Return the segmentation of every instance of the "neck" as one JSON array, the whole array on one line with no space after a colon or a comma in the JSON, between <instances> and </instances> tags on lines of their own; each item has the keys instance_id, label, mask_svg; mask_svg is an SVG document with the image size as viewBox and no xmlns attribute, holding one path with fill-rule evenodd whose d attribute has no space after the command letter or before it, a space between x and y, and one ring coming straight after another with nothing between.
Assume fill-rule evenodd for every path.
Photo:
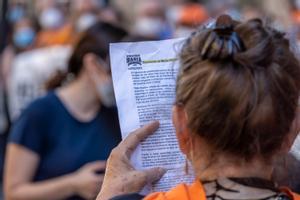
<instances>
[{"instance_id":1,"label":"neck","mask_svg":"<svg viewBox=\"0 0 300 200\"><path fill-rule=\"evenodd\" d=\"M91 84L88 83L88 81L80 80L77 79L71 83L66 86L59 89L58 89L57 93L60 98L66 107L73 116L79 120L85 122L92 120L97 114L99 112L100 106L99 100L97 96L91 87Z\"/></svg>"},{"instance_id":2,"label":"neck","mask_svg":"<svg viewBox=\"0 0 300 200\"><path fill-rule=\"evenodd\" d=\"M200 180L206 181L215 180L221 178L248 178L252 177L266 179L271 179L271 175L273 170L273 167L265 162L261 161L257 159L249 162L244 162L240 159L236 159L228 158L225 156L221 157L214 159L216 160L211 160L211 157L207 157L209 159L202 159L206 157L201 157L202 158L191 162L194 167L196 177Z\"/></svg>"}]
</instances>

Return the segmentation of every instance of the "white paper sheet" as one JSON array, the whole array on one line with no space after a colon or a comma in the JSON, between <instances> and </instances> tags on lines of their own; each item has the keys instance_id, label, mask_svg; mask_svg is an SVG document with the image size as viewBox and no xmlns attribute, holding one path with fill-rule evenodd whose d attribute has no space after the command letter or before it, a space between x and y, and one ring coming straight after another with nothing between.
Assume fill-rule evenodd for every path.
<instances>
[{"instance_id":1,"label":"white paper sheet","mask_svg":"<svg viewBox=\"0 0 300 200\"><path fill-rule=\"evenodd\" d=\"M135 168L139 169L143 169L160 166L169 170L162 179L158 182L145 188L144 193L158 191L165 191L182 182L189 183L195 179L190 169L188 175L183 168L185 168L186 159L180 151L177 142L174 129L171 119L171 109L175 99L175 87L179 64L177 56L185 39L174 39L170 40L146 42L126 43L118 43L110 45L110 50L112 74L122 136L124 138L132 131L154 120L160 120L160 128L140 145L134 153L132 157L132 163Z\"/></svg>"}]
</instances>

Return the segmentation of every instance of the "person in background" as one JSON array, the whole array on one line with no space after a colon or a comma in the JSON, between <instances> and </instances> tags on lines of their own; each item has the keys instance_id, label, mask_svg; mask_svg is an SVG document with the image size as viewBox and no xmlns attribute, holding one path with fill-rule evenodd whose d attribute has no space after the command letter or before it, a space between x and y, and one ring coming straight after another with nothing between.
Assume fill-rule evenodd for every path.
<instances>
[{"instance_id":1,"label":"person in background","mask_svg":"<svg viewBox=\"0 0 300 200\"><path fill-rule=\"evenodd\" d=\"M175 25L174 30L175 28L173 35L175 38L180 37L187 37L193 32L201 25L207 21L208 19L208 14L205 8L205 7L200 4L196 3L186 3L186 4L174 6L168 10L168 18L171 23Z\"/></svg>"},{"instance_id":2,"label":"person in background","mask_svg":"<svg viewBox=\"0 0 300 200\"><path fill-rule=\"evenodd\" d=\"M150 1L143 0L143 1L138 2L138 4L136 7L136 20L132 29L133 34L155 39L168 39L172 37L172 31L170 26L167 21L165 13L166 9L163 1L156 0Z\"/></svg>"},{"instance_id":3,"label":"person in background","mask_svg":"<svg viewBox=\"0 0 300 200\"><path fill-rule=\"evenodd\" d=\"M3 200L3 174L5 151L8 133L9 133L10 123L9 116L7 110L7 95L5 86L4 79L2 72L0 71L0 200ZM0 70L2 67L0 62ZM1 54L0 56L0 60L1 62Z\"/></svg>"},{"instance_id":4,"label":"person in background","mask_svg":"<svg viewBox=\"0 0 300 200\"><path fill-rule=\"evenodd\" d=\"M20 0L14 0L8 2L8 9L6 14L7 26L6 35L7 33L6 42L6 46L1 54L0 66L1 74L3 75L5 87L6 87L7 79L9 78L9 74L11 70L12 63L16 55L20 53L32 50L36 47L36 37L38 28L34 18L29 11L28 1Z\"/></svg>"},{"instance_id":5,"label":"person in background","mask_svg":"<svg viewBox=\"0 0 300 200\"><path fill-rule=\"evenodd\" d=\"M68 60L72 52L72 46L62 45L56 45L49 47L36 49L31 51L28 51L21 53L14 57L11 68L11 71L7 82L8 108L10 120L13 122L17 119L25 108L31 103L38 98L46 94L47 92L46 88L44 87L49 78L59 70L64 72L67 68Z\"/></svg>"},{"instance_id":6,"label":"person in background","mask_svg":"<svg viewBox=\"0 0 300 200\"><path fill-rule=\"evenodd\" d=\"M13 62L16 56L21 53L29 51L35 48L36 46L36 27L32 19L28 17L25 16L12 24L12 32L11 41L6 47L1 57L1 72L3 80L4 88L5 89L7 89L7 83L8 83Z\"/></svg>"},{"instance_id":7,"label":"person in background","mask_svg":"<svg viewBox=\"0 0 300 200\"><path fill-rule=\"evenodd\" d=\"M117 147L113 150L108 161L104 182L97 200L107 200L112 198L116 200L134 199L155 200L197 200L231 199L239 200L244 199L263 200L300 200L300 195L294 193L288 188L281 188L272 180L273 164L278 157L286 156L294 142L300 130L300 115L298 102L300 93L300 65L299 61L291 50L289 41L285 38L284 34L266 25L259 19L255 19L244 22L237 22L227 15L221 15L212 26L201 29L193 34L185 41L179 57L181 65L177 79L175 104L173 108L173 121L179 146L193 167L196 179L192 185L181 184L166 192L159 192L151 194L145 197L138 194L146 184L159 180L166 171L161 168L138 170L134 169L130 163L130 155L140 142L160 127L157 121L139 129L130 135Z\"/></svg>"},{"instance_id":8,"label":"person in background","mask_svg":"<svg viewBox=\"0 0 300 200\"><path fill-rule=\"evenodd\" d=\"M6 86L8 98L9 116L11 121L14 122L25 108L30 103L37 98L45 94L44 83L57 69L66 69L67 60L70 54L71 44L75 38L75 34L70 35L71 29L67 28L67 17L66 20L60 20L60 17L53 17L53 12L60 13L59 16L67 16L66 4L56 0L43 0L35 2L36 12L33 13L39 14L40 18L35 22L40 22L41 26L43 24L41 31L35 31L30 37L30 31L21 32L15 37L13 37L13 41L17 38L19 43L23 42L25 45L33 38L35 43L21 51L16 55L12 57L7 55L5 61L4 73L7 78L5 82L7 86ZM15 26L26 19L26 18L17 22ZM30 7L30 3L27 1L28 5L25 7ZM51 61L55 59L55 63ZM62 22L57 23L57 20ZM51 11L49 15L49 10ZM60 27L63 26L66 28Z\"/></svg>"},{"instance_id":9,"label":"person in background","mask_svg":"<svg viewBox=\"0 0 300 200\"><path fill-rule=\"evenodd\" d=\"M250 6L245 6L243 7L241 13L242 11L242 19L245 20L250 20L256 18L263 18L263 14L262 10L256 7L249 5Z\"/></svg>"},{"instance_id":10,"label":"person in background","mask_svg":"<svg viewBox=\"0 0 300 200\"><path fill-rule=\"evenodd\" d=\"M92 26L99 20L120 26L120 18L118 12L114 8L107 5L104 1L100 0L75 0L71 2L70 1L71 18L73 30L73 33L75 33L79 35L83 32L85 31Z\"/></svg>"},{"instance_id":11,"label":"person in background","mask_svg":"<svg viewBox=\"0 0 300 200\"><path fill-rule=\"evenodd\" d=\"M40 5L41 9L37 14L37 18L39 22L41 29L37 35L37 45L40 49L40 47L46 47L56 45L68 45L73 43L76 39L76 35L74 35L73 29L67 14L62 11L66 11L58 5L60 4L54 2L50 4L48 1L44 1L45 5L43 6ZM37 0L37 5L39 2Z\"/></svg>"},{"instance_id":12,"label":"person in background","mask_svg":"<svg viewBox=\"0 0 300 200\"><path fill-rule=\"evenodd\" d=\"M26 16L26 4L19 2L13 2L9 7L9 9L7 13L7 19L9 23L10 24L14 24L21 19Z\"/></svg>"},{"instance_id":13,"label":"person in background","mask_svg":"<svg viewBox=\"0 0 300 200\"><path fill-rule=\"evenodd\" d=\"M116 8L109 6L105 6L107 7L102 8L100 13L99 14L99 18L104 21L114 24L122 25L123 23L123 17L119 10L116 9Z\"/></svg>"},{"instance_id":14,"label":"person in background","mask_svg":"<svg viewBox=\"0 0 300 200\"><path fill-rule=\"evenodd\" d=\"M2 34L3 36L7 35L5 43L6 45L0 55L0 120L0 180L1 178L0 185L1 185L0 192L0 199L3 200L3 189L2 191L4 161L6 145L11 123L9 114L8 105L8 83L10 80L13 62L18 55L24 52L27 52L35 48L36 28L34 21L28 14L26 11L26 6L25 2L17 1L13 2L5 16L3 12L3 17L6 16L7 22L7 29L3 29L3 27L1 27Z\"/></svg>"},{"instance_id":15,"label":"person in background","mask_svg":"<svg viewBox=\"0 0 300 200\"><path fill-rule=\"evenodd\" d=\"M207 1L205 5L209 13L209 16L212 17L218 17L221 13L225 13L231 16L233 19L238 20L243 19L240 17L242 17L240 12L238 8L239 1L235 0L209 0L211 1Z\"/></svg>"},{"instance_id":16,"label":"person in background","mask_svg":"<svg viewBox=\"0 0 300 200\"><path fill-rule=\"evenodd\" d=\"M75 12L80 14L83 13L96 12L100 10L101 8L105 6L105 1L103 0L76 0L72 1L72 8Z\"/></svg>"},{"instance_id":17,"label":"person in background","mask_svg":"<svg viewBox=\"0 0 300 200\"><path fill-rule=\"evenodd\" d=\"M100 0L73 0L71 4L72 19L73 27L74 32L80 33L83 32L93 25L99 20L99 16L98 16L102 9L105 3ZM105 21L101 18L100 17L101 21Z\"/></svg>"},{"instance_id":18,"label":"person in background","mask_svg":"<svg viewBox=\"0 0 300 200\"><path fill-rule=\"evenodd\" d=\"M45 96L35 101L23 112L21 116L13 126L7 148L4 177L5 199L10 200L45 200L66 199L70 200L91 199L95 198L101 187L106 160L111 150L117 145L121 138L116 110L114 106L115 101L114 97L109 65L107 61L109 43L121 41L127 34L123 29L104 22L99 22L88 30L84 34L75 47L70 59L67 72L59 73L50 80L47 86L51 91Z\"/></svg>"},{"instance_id":19,"label":"person in background","mask_svg":"<svg viewBox=\"0 0 300 200\"><path fill-rule=\"evenodd\" d=\"M34 24L32 20L26 16L15 23L13 30L13 34L12 38L13 44L17 52L18 53L22 51L28 51L33 49L35 44L36 29Z\"/></svg>"}]
</instances>

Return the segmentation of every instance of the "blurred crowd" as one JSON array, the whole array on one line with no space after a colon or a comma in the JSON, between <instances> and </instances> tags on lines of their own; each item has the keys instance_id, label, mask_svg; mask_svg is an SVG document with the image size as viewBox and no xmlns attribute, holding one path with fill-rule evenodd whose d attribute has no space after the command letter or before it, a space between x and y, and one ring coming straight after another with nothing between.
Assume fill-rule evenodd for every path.
<instances>
[{"instance_id":1,"label":"blurred crowd","mask_svg":"<svg viewBox=\"0 0 300 200\"><path fill-rule=\"evenodd\" d=\"M46 155L44 148L38 149L36 143L32 144L20 138L29 137L23 130L31 131L32 127L22 126L24 120L30 124L29 111L34 112L36 111L27 107L37 99L49 94L56 87L46 87L54 79L61 79L59 85L65 86L72 82L69 88L61 89L57 95L74 118L83 123L93 123L93 119L97 117L99 106L94 103L95 99L100 99L102 105L108 108L112 105L109 92L111 87L106 80L110 78L104 66L109 65L108 47L103 44L87 40L87 32L97 25L99 29L88 36L100 34L104 43L125 41L160 40L178 37L187 37L200 26L209 24L214 18L222 13L227 13L237 20L244 20L259 17L281 30L285 31L293 42L296 51L300 35L300 0L291 1L269 0L258 1L216 0L118 0L9 0L5 16L6 29L0 29L6 32L4 39L5 44L0 53L0 106L1 168L3 168L7 140L26 148L35 153L27 156L38 155L39 160L31 159L32 162L43 163L44 171L50 170L43 161ZM32 175L26 181L39 180L45 180L63 175L81 168L81 176L88 176L89 171L103 171L103 167L97 165L81 166L101 158L92 157L80 162L64 172L43 176L40 163L27 168L30 170L26 172ZM49 199L66 199L73 196L82 196L80 198L89 199L95 194L89 189L79 194L68 193L62 196L51 197L54 192L46 190L40 190L50 195ZM101 122L112 124L107 126L93 129L111 131L119 125L116 119ZM49 115L47 120L51 121L62 115L64 111L57 109L58 115L52 115L50 110L44 110L43 115ZM110 150L119 142L120 138L116 137L115 142L101 136L99 140L108 141L106 149ZM92 149L78 149L77 153L85 157L91 156L83 154L87 151L94 151L93 144L88 144ZM86 117L79 114L81 105L87 106ZM64 160L54 159L50 165L64 165ZM10 167L14 167L17 172L21 171L13 163L18 161L10 161ZM17 152L28 155L24 149L13 149ZM76 94L84 95L89 101L80 99ZM79 73L82 67L86 65L86 73ZM90 52L94 53L97 57L85 56ZM102 160L107 159L108 153L104 153ZM22 199L17 197L12 195L11 199ZM106 116L113 118L106 110ZM93 69L99 65L101 70ZM79 84L72 83L77 79ZM65 128L67 132L73 128ZM60 120L70 120L65 117ZM10 154L16 156L15 151ZM19 160L23 158L16 155ZM26 193L31 191L28 187ZM88 88L93 84L93 89ZM38 118L44 117L37 114ZM31 137L39 137L32 134ZM82 184L80 188L86 188ZM98 78L101 83L99 87ZM30 138L27 140L38 140Z\"/></svg>"}]
</instances>

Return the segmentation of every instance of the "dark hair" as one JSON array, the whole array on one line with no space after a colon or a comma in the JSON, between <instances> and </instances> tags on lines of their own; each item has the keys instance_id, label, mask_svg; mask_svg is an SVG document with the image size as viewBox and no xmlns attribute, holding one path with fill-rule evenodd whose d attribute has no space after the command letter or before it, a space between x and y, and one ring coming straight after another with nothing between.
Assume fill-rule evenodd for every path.
<instances>
[{"instance_id":1,"label":"dark hair","mask_svg":"<svg viewBox=\"0 0 300 200\"><path fill-rule=\"evenodd\" d=\"M121 28L105 22L99 22L93 26L84 33L80 38L78 42L75 46L72 54L69 60L68 64L68 68L67 72L59 72L46 83L46 88L49 90L55 89L55 88L60 86L67 77L70 74L76 77L80 74L83 66L83 59L86 54L91 53L95 54L104 60L106 60L108 56L109 50L109 44L112 43L121 41L127 34L126 31Z\"/></svg>"},{"instance_id":2,"label":"dark hair","mask_svg":"<svg viewBox=\"0 0 300 200\"><path fill-rule=\"evenodd\" d=\"M284 34L263 24L262 20L256 19L242 23L234 21L226 14L218 18L215 27L202 29L193 34L186 42L180 55L181 67L177 81L176 96L176 103L185 107L188 115L188 125L192 132L197 134L203 138L215 153L226 153L248 161L257 156L270 160L281 147L284 140L289 132L291 124L294 119L298 102L300 83L300 65L294 54L290 51L289 41L284 38Z\"/></svg>"}]
</instances>

